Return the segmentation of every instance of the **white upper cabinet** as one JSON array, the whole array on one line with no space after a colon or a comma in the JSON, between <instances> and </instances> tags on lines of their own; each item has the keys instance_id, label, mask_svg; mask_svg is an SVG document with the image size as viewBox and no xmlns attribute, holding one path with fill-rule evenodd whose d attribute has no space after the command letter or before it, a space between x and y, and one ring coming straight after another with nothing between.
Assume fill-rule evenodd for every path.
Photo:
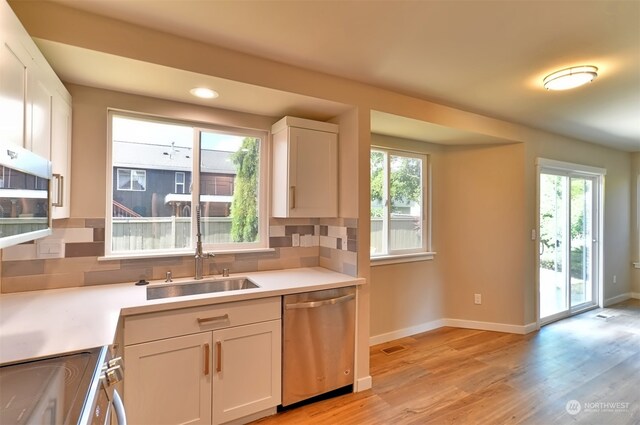
<instances>
[{"instance_id":1,"label":"white upper cabinet","mask_svg":"<svg viewBox=\"0 0 640 425\"><path fill-rule=\"evenodd\" d=\"M272 148L272 216L277 217L338 217L338 125L292 117L285 117L272 126L273 141Z\"/></svg>"},{"instance_id":2,"label":"white upper cabinet","mask_svg":"<svg viewBox=\"0 0 640 425\"><path fill-rule=\"evenodd\" d=\"M10 143L24 148L26 136L25 131L26 95L27 75L27 65L31 59L27 52L19 45L9 46L4 38L0 49L0 143Z\"/></svg>"},{"instance_id":3,"label":"white upper cabinet","mask_svg":"<svg viewBox=\"0 0 640 425\"><path fill-rule=\"evenodd\" d=\"M71 140L72 110L71 106L65 99L63 94L56 92L53 97L52 102L52 119L51 156L53 175L52 190L51 194L52 202L52 219L58 219L70 217L70 199L71 189L70 185L71 179Z\"/></svg>"},{"instance_id":4,"label":"white upper cabinet","mask_svg":"<svg viewBox=\"0 0 640 425\"><path fill-rule=\"evenodd\" d=\"M51 89L43 72L33 63L27 69L27 83L26 124L27 128L26 133L26 143L24 147L44 158L51 159L51 142L52 98Z\"/></svg>"},{"instance_id":5,"label":"white upper cabinet","mask_svg":"<svg viewBox=\"0 0 640 425\"><path fill-rule=\"evenodd\" d=\"M53 110L60 105L69 116L68 106L71 102L71 96L48 63L7 3L0 0L0 143L17 145L32 151L40 156L51 160L55 149L53 145L62 139L53 140L58 129L54 127L53 121L57 112ZM56 96L60 96L63 102L53 102ZM66 137L64 143L69 144Z\"/></svg>"}]
</instances>

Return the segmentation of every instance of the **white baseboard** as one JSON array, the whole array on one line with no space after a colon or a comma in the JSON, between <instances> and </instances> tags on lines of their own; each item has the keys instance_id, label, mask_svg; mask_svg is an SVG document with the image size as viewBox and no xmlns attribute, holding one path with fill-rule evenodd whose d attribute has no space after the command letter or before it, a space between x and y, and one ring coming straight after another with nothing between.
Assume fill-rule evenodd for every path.
<instances>
[{"instance_id":1,"label":"white baseboard","mask_svg":"<svg viewBox=\"0 0 640 425\"><path fill-rule=\"evenodd\" d=\"M394 340L413 335L432 330L445 326L442 319L424 323L406 328L401 329L387 333L376 335L370 337L370 346L379 344Z\"/></svg>"},{"instance_id":2,"label":"white baseboard","mask_svg":"<svg viewBox=\"0 0 640 425\"><path fill-rule=\"evenodd\" d=\"M535 331L537 328L536 322L525 325L516 325L499 323L454 319L443 319L445 326L492 331L519 334L526 334Z\"/></svg>"},{"instance_id":3,"label":"white baseboard","mask_svg":"<svg viewBox=\"0 0 640 425\"><path fill-rule=\"evenodd\" d=\"M527 334L537 330L537 324L534 322L524 325L516 325L488 322L475 321L456 319L449 319L445 318L402 329L395 331L370 337L370 346L375 345L410 336L447 326L452 327L483 330L494 331L518 334Z\"/></svg>"},{"instance_id":4,"label":"white baseboard","mask_svg":"<svg viewBox=\"0 0 640 425\"><path fill-rule=\"evenodd\" d=\"M357 379L354 384L354 392L359 392L367 390L371 388L372 388L372 378L369 374L369 376L362 378Z\"/></svg>"},{"instance_id":5,"label":"white baseboard","mask_svg":"<svg viewBox=\"0 0 640 425\"><path fill-rule=\"evenodd\" d=\"M524 334L527 334L539 330L538 324L535 321L524 326Z\"/></svg>"},{"instance_id":6,"label":"white baseboard","mask_svg":"<svg viewBox=\"0 0 640 425\"><path fill-rule=\"evenodd\" d=\"M608 307L609 306L620 302L625 301L633 297L633 293L625 293L617 296L606 299L605 299L604 303L604 307Z\"/></svg>"}]
</instances>

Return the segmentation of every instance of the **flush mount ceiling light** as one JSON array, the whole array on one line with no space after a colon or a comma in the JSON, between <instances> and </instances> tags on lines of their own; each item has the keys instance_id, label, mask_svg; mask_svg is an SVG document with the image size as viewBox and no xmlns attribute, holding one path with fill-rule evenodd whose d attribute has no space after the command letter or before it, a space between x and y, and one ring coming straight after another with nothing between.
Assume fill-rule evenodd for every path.
<instances>
[{"instance_id":1,"label":"flush mount ceiling light","mask_svg":"<svg viewBox=\"0 0 640 425\"><path fill-rule=\"evenodd\" d=\"M211 99L216 98L220 95L215 91L207 88L201 87L197 87L190 90L190 93L195 96L200 98Z\"/></svg>"},{"instance_id":2,"label":"flush mount ceiling light","mask_svg":"<svg viewBox=\"0 0 640 425\"><path fill-rule=\"evenodd\" d=\"M560 70L549 75L544 78L543 83L544 87L548 90L565 90L575 88L581 86L590 82L597 77L598 68L590 65L585 65L583 66L572 67Z\"/></svg>"}]
</instances>

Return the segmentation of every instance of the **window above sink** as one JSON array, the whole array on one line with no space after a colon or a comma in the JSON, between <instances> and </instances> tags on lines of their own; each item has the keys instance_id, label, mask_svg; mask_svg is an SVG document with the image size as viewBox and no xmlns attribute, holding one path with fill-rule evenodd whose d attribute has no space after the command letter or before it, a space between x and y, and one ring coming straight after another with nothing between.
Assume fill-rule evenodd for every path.
<instances>
[{"instance_id":1,"label":"window above sink","mask_svg":"<svg viewBox=\"0 0 640 425\"><path fill-rule=\"evenodd\" d=\"M201 124L111 111L110 116L111 133L110 154L108 160L106 240L105 256L110 257L185 254L193 251L196 231L194 203L199 203L202 212L201 229L204 248L209 251L223 251L267 248L267 217L260 211L266 211L266 166L266 132Z\"/></svg>"}]
</instances>

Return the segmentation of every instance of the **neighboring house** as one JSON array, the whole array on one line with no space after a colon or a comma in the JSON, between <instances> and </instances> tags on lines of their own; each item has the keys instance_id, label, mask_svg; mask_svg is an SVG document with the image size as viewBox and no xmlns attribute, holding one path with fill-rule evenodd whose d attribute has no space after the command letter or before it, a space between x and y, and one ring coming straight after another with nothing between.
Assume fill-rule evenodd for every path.
<instances>
[{"instance_id":1,"label":"neighboring house","mask_svg":"<svg viewBox=\"0 0 640 425\"><path fill-rule=\"evenodd\" d=\"M191 206L191 198L190 187L192 183L192 153L190 147L182 147L119 141L113 141L113 217L151 217L190 216ZM205 204L202 215L210 217L229 217L236 171L231 159L232 152L213 150L202 150L201 199Z\"/></svg>"}]
</instances>

